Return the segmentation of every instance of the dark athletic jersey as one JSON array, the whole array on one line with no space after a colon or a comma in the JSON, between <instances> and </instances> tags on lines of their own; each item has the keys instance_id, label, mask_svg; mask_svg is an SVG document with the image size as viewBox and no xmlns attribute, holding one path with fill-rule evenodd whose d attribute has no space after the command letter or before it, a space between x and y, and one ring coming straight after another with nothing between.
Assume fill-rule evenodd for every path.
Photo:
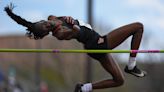
<instances>
[{"instance_id":1,"label":"dark athletic jersey","mask_svg":"<svg viewBox=\"0 0 164 92\"><path fill-rule=\"evenodd\" d=\"M74 38L78 40L78 41L83 43L87 43L88 40L94 40L98 38L99 36L99 34L94 31L90 25L79 20L75 20L75 24L79 26L80 27L80 31L79 32L72 30L73 26L73 25L66 23L65 24L65 20L64 19L63 24L61 28L63 30L58 30L57 33L56 31L54 35L57 39L62 40L69 40ZM93 36L95 37L91 37L91 35ZM62 17L61 18L62 20Z\"/></svg>"},{"instance_id":2,"label":"dark athletic jersey","mask_svg":"<svg viewBox=\"0 0 164 92\"><path fill-rule=\"evenodd\" d=\"M78 20L76 20L77 24L80 28L80 31L78 32L74 32L71 28L70 26L70 29L72 30L67 30L68 33L59 30L61 35L64 35L59 37L63 37L62 38L63 41L64 40L71 39L75 38L73 39L78 39L76 40L84 44L84 48L87 49L96 49L94 50L103 49L108 49L107 41L106 36L103 36L103 37L98 34L98 33L94 31L90 25ZM97 60L102 59L100 58L105 58L107 54L105 53L98 53L100 54L92 53L88 53L88 55ZM100 37L104 39L104 43L98 44L98 41ZM58 38L59 36L57 38L60 39L62 39L60 38ZM68 32L69 31L71 32Z\"/></svg>"},{"instance_id":3,"label":"dark athletic jersey","mask_svg":"<svg viewBox=\"0 0 164 92\"><path fill-rule=\"evenodd\" d=\"M84 44L84 48L87 49L91 49L98 50L102 49L100 50L105 49L103 50L108 49L107 40L106 36L101 36L91 28L91 26L87 24L86 26L86 24L82 25L82 22L80 26L81 29L76 38L78 41L83 43ZM108 55L105 53L88 53L89 56L97 60L99 60L106 57ZM99 44L98 42L99 38L103 38L104 40L104 42ZM79 23L80 25L80 22Z\"/></svg>"},{"instance_id":4,"label":"dark athletic jersey","mask_svg":"<svg viewBox=\"0 0 164 92\"><path fill-rule=\"evenodd\" d=\"M77 32L77 31L72 30L73 25L65 23L64 25L63 23L62 29L57 31L54 36L58 39L61 40L65 40L76 39L80 42L83 43L85 48L90 49L97 49L96 44L98 42L98 40L101 36L96 32L92 29L91 25L90 25L79 20L75 20L75 24L79 26L80 27L80 31ZM93 44L94 42L95 44Z\"/></svg>"},{"instance_id":5,"label":"dark athletic jersey","mask_svg":"<svg viewBox=\"0 0 164 92\"><path fill-rule=\"evenodd\" d=\"M99 38L100 37L101 37L99 34L92 29L88 27L87 28L84 24L84 26L80 26L81 29L78 34L76 38L78 41L83 43L85 48L90 49L95 49L97 48L93 48L92 44L93 45L92 43L97 43Z\"/></svg>"}]
</instances>

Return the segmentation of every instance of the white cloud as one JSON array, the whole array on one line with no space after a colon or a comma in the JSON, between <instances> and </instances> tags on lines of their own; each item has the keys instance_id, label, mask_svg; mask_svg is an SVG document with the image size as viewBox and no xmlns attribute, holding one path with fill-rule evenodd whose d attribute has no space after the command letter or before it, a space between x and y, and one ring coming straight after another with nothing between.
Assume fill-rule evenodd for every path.
<instances>
[{"instance_id":1,"label":"white cloud","mask_svg":"<svg viewBox=\"0 0 164 92\"><path fill-rule=\"evenodd\" d=\"M8 28L8 26L4 25L4 23L0 22L0 27L1 27L0 31L2 34L3 30L9 29Z\"/></svg>"},{"instance_id":2,"label":"white cloud","mask_svg":"<svg viewBox=\"0 0 164 92\"><path fill-rule=\"evenodd\" d=\"M65 5L70 8L71 7L76 3L73 3L77 1L75 0L63 0L64 4Z\"/></svg>"},{"instance_id":3,"label":"white cloud","mask_svg":"<svg viewBox=\"0 0 164 92\"><path fill-rule=\"evenodd\" d=\"M146 27L153 29L151 30L156 29L156 30L160 31L163 29L164 30L164 16L159 16L147 15L141 14L140 16L139 14L137 18L136 16L136 20L140 21L146 24ZM161 30L157 30L159 29L161 29ZM164 32L164 31L163 31L163 32Z\"/></svg>"},{"instance_id":4,"label":"white cloud","mask_svg":"<svg viewBox=\"0 0 164 92\"><path fill-rule=\"evenodd\" d=\"M139 11L136 15L139 17L136 19L140 19L141 20L148 25L149 25L149 28L156 29L154 28L162 29L159 31L164 30L164 6L162 0L125 0L125 4L126 4L132 8L138 11L139 9Z\"/></svg>"},{"instance_id":5,"label":"white cloud","mask_svg":"<svg viewBox=\"0 0 164 92\"><path fill-rule=\"evenodd\" d=\"M152 10L158 10L156 11L160 12L164 14L164 7L162 2L160 1L162 0L125 0L127 4L134 7L135 6L137 8L146 8Z\"/></svg>"},{"instance_id":6,"label":"white cloud","mask_svg":"<svg viewBox=\"0 0 164 92\"><path fill-rule=\"evenodd\" d=\"M155 22L155 24L159 26L159 27L163 29L164 32L164 15L163 17L159 17L157 18L153 21L151 22Z\"/></svg>"},{"instance_id":7,"label":"white cloud","mask_svg":"<svg viewBox=\"0 0 164 92\"><path fill-rule=\"evenodd\" d=\"M2 24L0 21L0 29L1 27L0 32L0 36L5 35L18 34L23 33L25 32L21 30L26 30L21 26L17 25L17 23L12 22L14 23L7 23L7 24L3 22ZM17 28L17 26L18 26L18 27Z\"/></svg>"}]
</instances>

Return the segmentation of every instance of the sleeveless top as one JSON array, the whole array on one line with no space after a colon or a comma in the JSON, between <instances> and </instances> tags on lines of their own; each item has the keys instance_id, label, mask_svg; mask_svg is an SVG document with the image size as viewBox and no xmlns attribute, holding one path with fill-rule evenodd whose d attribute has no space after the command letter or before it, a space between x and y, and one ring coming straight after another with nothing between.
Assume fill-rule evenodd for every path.
<instances>
[{"instance_id":1,"label":"sleeveless top","mask_svg":"<svg viewBox=\"0 0 164 92\"><path fill-rule=\"evenodd\" d=\"M78 32L73 32L73 30L66 30L68 31L72 31L68 33L66 35L66 32L59 32L64 35L59 37L63 37L61 38L58 37L60 36L56 37L60 40L64 40L75 39L80 42L84 44L84 48L87 49L93 49L95 50L102 49L100 50L105 49L103 50L108 49L107 39L106 36L101 36L95 31L94 31L90 25L78 20L76 20L76 24L80 27L80 31ZM87 53L88 55L97 60L101 60L99 59L104 58L108 55L105 53ZM99 44L98 43L99 38L103 38L104 40L104 42ZM73 34L68 34L71 33Z\"/></svg>"}]
</instances>

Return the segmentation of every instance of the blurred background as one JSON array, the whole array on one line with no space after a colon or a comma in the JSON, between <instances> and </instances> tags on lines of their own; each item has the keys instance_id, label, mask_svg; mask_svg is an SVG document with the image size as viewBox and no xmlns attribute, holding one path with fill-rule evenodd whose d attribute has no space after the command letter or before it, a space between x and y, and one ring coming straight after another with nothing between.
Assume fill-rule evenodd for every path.
<instances>
[{"instance_id":1,"label":"blurred background","mask_svg":"<svg viewBox=\"0 0 164 92\"><path fill-rule=\"evenodd\" d=\"M127 24L135 22L142 22L144 25L144 29L145 29L140 49L164 49L163 39L164 39L164 0L0 0L0 48L15 48L19 49L22 48L29 49L27 48L48 49L83 49L83 45L75 40L65 41L59 41L51 36L46 37L42 40L32 40L25 37L25 30L27 29L19 25L9 18L3 10L5 6L12 2L16 6L13 11L15 13L28 20L33 22L41 20L46 19L48 15L65 16L71 16L77 19L82 20L91 24L95 30L102 35L106 34L114 29ZM33 53L0 53L0 92L67 92L65 91L73 92L75 84L80 82L82 83L98 81L104 79L113 77L109 74L100 66L98 62L90 58L85 54L75 54L71 53L67 54ZM96 90L93 92L160 92L164 92L164 72L163 74L164 66L164 58L162 53L156 53L151 54L147 53L148 54L138 54L137 58L138 62L138 66L148 72L148 76L144 78L138 78L124 73L125 77L125 84L121 87L105 89L101 90ZM129 54L112 54L123 70L128 61ZM129 49L130 45L131 37L122 44L114 49Z\"/></svg>"}]
</instances>

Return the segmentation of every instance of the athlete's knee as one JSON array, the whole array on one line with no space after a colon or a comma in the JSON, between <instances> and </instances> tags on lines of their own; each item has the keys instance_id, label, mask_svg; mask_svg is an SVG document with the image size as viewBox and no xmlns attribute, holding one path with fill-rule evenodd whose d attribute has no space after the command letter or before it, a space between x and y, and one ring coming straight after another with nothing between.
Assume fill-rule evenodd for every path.
<instances>
[{"instance_id":1,"label":"athlete's knee","mask_svg":"<svg viewBox=\"0 0 164 92\"><path fill-rule=\"evenodd\" d=\"M143 30L144 26L141 22L137 22L133 24L138 28L136 29L140 29L137 31L141 32L145 31Z\"/></svg>"},{"instance_id":2,"label":"athlete's knee","mask_svg":"<svg viewBox=\"0 0 164 92\"><path fill-rule=\"evenodd\" d=\"M117 81L116 86L122 86L124 83L124 79L122 80L117 80L116 83Z\"/></svg>"},{"instance_id":3,"label":"athlete's knee","mask_svg":"<svg viewBox=\"0 0 164 92\"><path fill-rule=\"evenodd\" d=\"M112 79L116 82L116 86L122 86L123 85L125 81L123 76L118 77L120 78L116 78Z\"/></svg>"}]
</instances>

